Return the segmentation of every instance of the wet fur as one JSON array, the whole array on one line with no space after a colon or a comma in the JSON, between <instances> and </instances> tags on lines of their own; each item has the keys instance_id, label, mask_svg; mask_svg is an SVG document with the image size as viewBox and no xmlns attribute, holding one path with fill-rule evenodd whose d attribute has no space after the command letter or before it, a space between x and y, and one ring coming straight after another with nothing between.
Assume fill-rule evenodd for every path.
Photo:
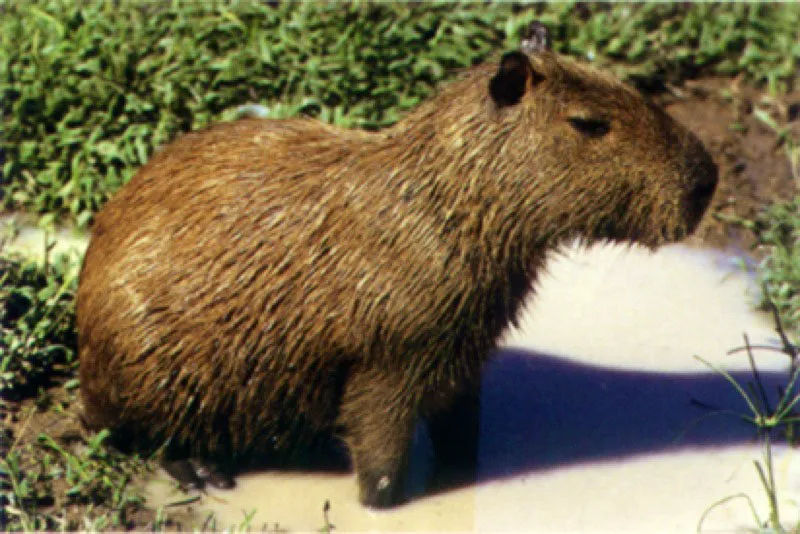
<instances>
[{"instance_id":1,"label":"wet fur","mask_svg":"<svg viewBox=\"0 0 800 534\"><path fill-rule=\"evenodd\" d=\"M256 451L288 450L318 434L341 435L351 452L365 504L381 506L398 501L403 469L415 419L446 409L456 394L473 384L503 329L514 321L549 251L571 237L636 242L652 247L682 237L696 226L716 182L716 169L698 140L635 92L604 75L544 52L529 57L536 76L527 79L520 102L497 102L486 89L499 70L495 63L473 68L394 127L377 133L340 129L310 120L241 120L186 135L157 153L98 215L81 274L78 302L81 383L87 422L93 428L110 427L143 447L169 441L174 450L200 457L239 458ZM606 117L613 126L608 134L595 138L574 130L569 117ZM391 488L378 491L384 476Z\"/></svg>"}]
</instances>

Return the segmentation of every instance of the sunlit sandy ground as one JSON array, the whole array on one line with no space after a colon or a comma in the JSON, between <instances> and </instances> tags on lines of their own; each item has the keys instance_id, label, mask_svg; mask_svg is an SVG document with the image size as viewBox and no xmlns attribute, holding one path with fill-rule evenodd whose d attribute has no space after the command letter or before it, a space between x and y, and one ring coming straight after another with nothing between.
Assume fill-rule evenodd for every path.
<instances>
[{"instance_id":1,"label":"sunlit sandy ground","mask_svg":"<svg viewBox=\"0 0 800 534\"><path fill-rule=\"evenodd\" d=\"M250 512L252 528L277 525L295 531L316 530L324 525L323 503L330 500L329 518L338 531L478 531L581 532L694 532L705 511L720 499L739 494L750 496L762 521L768 517L767 499L753 462L764 458L752 426L735 414L748 414L747 406L725 380L693 357L697 355L727 369L743 384L752 378L745 353L727 355L728 350L743 345L742 334L747 333L752 344L779 344L770 319L752 311L753 281L724 254L674 245L654 253L611 246L575 249L553 258L518 328L509 331L495 359L487 367L483 382L478 484L433 494L425 493L424 480L431 467L431 451L424 425L419 426L410 475L417 495L409 504L387 512L372 512L358 505L354 478L349 474L267 472L240 476L235 491L210 490L193 509L197 521L214 511L218 527L239 525ZM781 516L790 528L800 520L800 457L781 444L773 450ZM743 532L758 526L744 496L710 510L703 524L703 532ZM755 355L768 391L775 398L778 385L787 381L788 358L762 350ZM149 484L154 505L185 499L170 483L158 478Z\"/></svg>"},{"instance_id":2,"label":"sunlit sandy ground","mask_svg":"<svg viewBox=\"0 0 800 534\"><path fill-rule=\"evenodd\" d=\"M236 491L208 491L196 513L215 512L219 525L238 525L253 509L252 526L277 525L294 530L313 530L323 526L322 506L330 500L329 520L341 531L491 531L578 532L694 532L707 509L723 498L743 493L751 498L762 521L768 518L767 500L753 462L764 458L752 426L734 414L748 414L747 406L724 379L693 357L697 355L732 372L742 384L752 379L745 353L727 355L728 350L742 345L745 332L753 344L778 345L770 318L753 312L753 280L724 254L674 245L653 254L643 250L606 246L570 250L554 258L518 328L509 332L483 379L479 473L477 484L431 495L422 490L431 454L424 427L420 428L412 462L412 477L420 488L412 503L388 512L372 512L359 506L353 476L270 472L241 476ZM784 445L773 449L783 523L792 526L800 517L796 500L800 494L800 459ZM739 532L758 526L744 496L711 510L703 522L703 532ZM755 355L768 391L774 396L778 385L787 381L788 357L762 350ZM168 483L154 482L161 503L179 498Z\"/></svg>"}]
</instances>

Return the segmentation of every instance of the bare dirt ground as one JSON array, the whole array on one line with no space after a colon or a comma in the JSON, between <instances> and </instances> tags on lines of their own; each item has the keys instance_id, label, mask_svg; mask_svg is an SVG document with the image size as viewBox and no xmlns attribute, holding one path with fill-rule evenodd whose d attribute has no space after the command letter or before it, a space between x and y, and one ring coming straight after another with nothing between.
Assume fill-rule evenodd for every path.
<instances>
[{"instance_id":1,"label":"bare dirt ground","mask_svg":"<svg viewBox=\"0 0 800 534\"><path fill-rule=\"evenodd\" d=\"M757 117L756 108L769 113L779 125L785 125L791 129L795 139L800 138L800 91L772 98L767 92L727 78L705 78L692 81L669 94L656 97L675 119L681 122L699 136L713 156L719 167L720 183L709 213L692 240L693 244L729 249L733 252L747 250L754 244L754 237L745 231L720 219L719 215L752 218L764 207L776 201L790 199L797 191L788 157L775 131Z\"/></svg>"}]
</instances>

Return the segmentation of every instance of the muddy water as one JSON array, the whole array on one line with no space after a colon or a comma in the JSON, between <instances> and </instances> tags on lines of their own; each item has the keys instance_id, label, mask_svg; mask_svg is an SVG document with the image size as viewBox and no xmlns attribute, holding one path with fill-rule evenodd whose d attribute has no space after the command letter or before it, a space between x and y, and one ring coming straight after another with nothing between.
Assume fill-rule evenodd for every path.
<instances>
[{"instance_id":1,"label":"muddy water","mask_svg":"<svg viewBox=\"0 0 800 534\"><path fill-rule=\"evenodd\" d=\"M748 409L726 381L692 356L697 355L731 371L741 383L751 378L744 354L726 355L727 350L741 345L745 331L753 344L776 345L777 339L768 320L751 310L752 281L722 254L675 245L653 252L600 245L587 250L570 249L553 259L518 327L508 332L483 378L478 484L431 493L424 488L432 454L424 425L419 425L410 473L416 497L407 505L383 513L360 507L352 474L265 472L240 476L235 491L210 490L184 511L196 525L213 513L217 527L237 527L246 519L253 528L280 526L294 531L316 530L324 525L323 504L330 501L329 520L341 531L411 531L660 532L693 532L712 503L736 494L748 495L762 520L767 519L767 502L753 462L764 459L751 427L736 416L719 414L719 410L746 414ZM792 525L800 519L800 456L782 445L774 448L776 482L784 524ZM703 531L739 532L756 526L745 497L738 497L708 512ZM787 362L784 356L761 351L756 356L769 392L785 381ZM151 505L167 505L187 498L161 475L147 482ZM34 253L43 242L41 234L28 229L10 246ZM82 249L86 243L73 234L62 232L59 247Z\"/></svg>"},{"instance_id":2,"label":"muddy water","mask_svg":"<svg viewBox=\"0 0 800 534\"><path fill-rule=\"evenodd\" d=\"M740 493L750 495L762 519L767 517L766 499L752 461L762 458L751 427L735 416L714 415L719 409L747 413L746 406L723 379L692 357L696 354L733 372L743 382L750 378L745 355L726 355L727 350L741 345L744 331L754 344L776 344L770 321L752 311L748 301L752 283L725 255L678 246L667 247L654 254L638 249L600 246L585 250L571 249L553 260L518 328L509 332L483 379L479 473L477 484L426 495L422 489L411 503L388 512L372 512L358 505L353 475L267 472L243 475L234 491L210 490L193 509L196 519L213 512L220 526L239 526L248 512L254 527L273 526L305 531L323 527L323 503L330 501L329 520L341 531L694 532L705 510L720 499ZM794 499L800 497L800 458L782 446L775 449L775 469L784 517L791 522L799 518ZM703 530L732 531L756 526L745 498L737 498L709 512ZM412 460L412 478L421 486L430 467L430 444L421 425ZM770 392L785 378L786 357L762 352L757 356ZM155 503L183 498L162 480L151 483Z\"/></svg>"}]
</instances>

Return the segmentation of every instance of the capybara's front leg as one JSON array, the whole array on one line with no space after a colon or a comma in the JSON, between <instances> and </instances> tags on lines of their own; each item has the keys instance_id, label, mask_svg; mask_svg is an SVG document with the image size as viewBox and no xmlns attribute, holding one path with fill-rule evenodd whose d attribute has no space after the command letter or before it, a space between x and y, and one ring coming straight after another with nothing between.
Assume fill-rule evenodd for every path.
<instances>
[{"instance_id":1,"label":"capybara's front leg","mask_svg":"<svg viewBox=\"0 0 800 534\"><path fill-rule=\"evenodd\" d=\"M382 372L362 371L350 376L344 392L338 423L344 428L344 438L349 450L358 481L360 501L363 505L375 508L386 508L402 502L405 498L404 489L408 455L418 408L417 396L406 390L400 379Z\"/></svg>"}]
</instances>

